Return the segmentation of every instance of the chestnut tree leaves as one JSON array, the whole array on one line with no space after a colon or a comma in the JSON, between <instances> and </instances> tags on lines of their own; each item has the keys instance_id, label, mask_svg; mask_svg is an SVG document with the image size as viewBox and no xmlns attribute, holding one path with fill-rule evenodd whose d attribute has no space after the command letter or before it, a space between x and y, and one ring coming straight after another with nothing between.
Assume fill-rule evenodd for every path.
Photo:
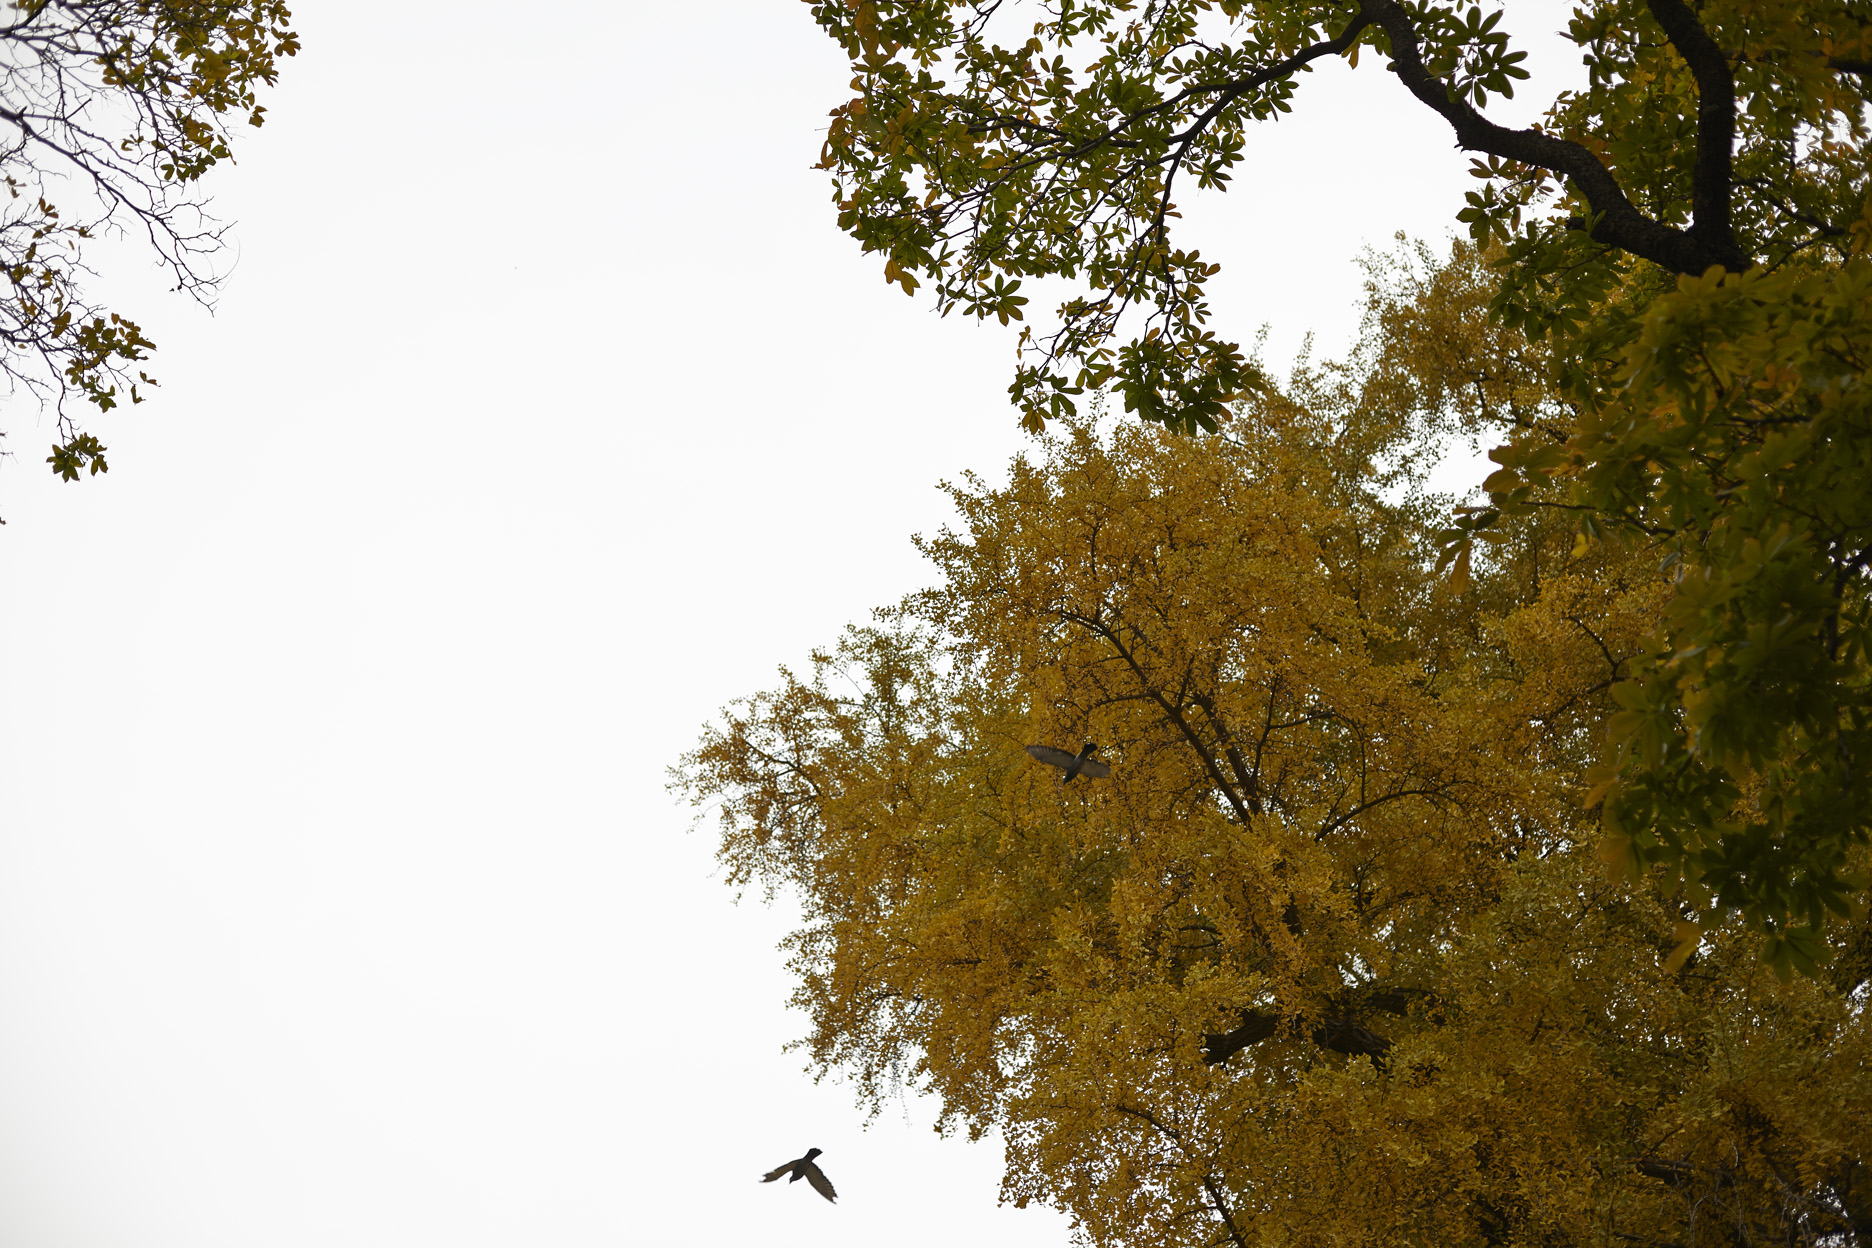
<instances>
[{"instance_id":1,"label":"chestnut tree leaves","mask_svg":"<svg viewBox=\"0 0 1872 1248\"><path fill-rule=\"evenodd\" d=\"M1598 0L1577 9L1565 32L1591 70L1586 89L1557 95L1541 125L1517 130L1490 121L1487 107L1528 75L1495 13L1469 4L1389 0L1283 3L1232 0L1078 0L1041 7L967 0L809 0L815 20L849 57L854 96L833 111L821 163L836 179L840 226L883 258L886 279L980 318L1024 319L1018 284L1041 274L1078 284L1052 329L1027 328L1011 392L1031 428L1068 412L1088 387L1115 386L1130 410L1180 429L1213 428L1229 400L1256 382L1237 345L1211 331L1204 285L1218 270L1175 231L1178 197L1199 188L1223 189L1255 164L1254 127L1305 104L1300 86L1309 67L1332 56L1396 76L1401 106L1428 108L1447 122L1482 183L1460 214L1476 241L1508 248L1498 314L1536 333L1585 324L1595 303L1641 260L1684 275L1842 253L1864 194L1865 75L1872 70L1872 22L1842 0L1686 4L1683 0Z\"/></svg>"}]
</instances>

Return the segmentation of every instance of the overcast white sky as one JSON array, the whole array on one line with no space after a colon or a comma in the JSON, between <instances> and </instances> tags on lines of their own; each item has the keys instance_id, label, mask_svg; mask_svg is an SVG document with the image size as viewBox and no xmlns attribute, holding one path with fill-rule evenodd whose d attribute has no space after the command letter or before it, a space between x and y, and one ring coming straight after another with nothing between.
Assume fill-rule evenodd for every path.
<instances>
[{"instance_id":1,"label":"overcast white sky","mask_svg":"<svg viewBox=\"0 0 1872 1248\"><path fill-rule=\"evenodd\" d=\"M1023 442L1005 400L1014 332L943 319L896 292L834 227L825 176L809 169L848 74L799 2L438 4L303 2L304 49L215 192L241 253L214 318L165 293L138 260L107 287L160 344L158 399L91 425L112 448L110 476L62 486L43 471L49 424L12 405L0 483L0 1144L2 1248L288 1248L770 1244L1065 1245L1063 1216L997 1207L999 1145L937 1139L915 1101L866 1128L845 1087L813 1084L783 1044L803 1031L776 948L789 914L733 900L714 872L711 836L664 792L665 772L714 711L925 577L907 539L947 518L934 482L970 466L994 475ZM1215 289L1224 333L1272 325L1271 358L1284 359L1308 328L1339 346L1355 327L1359 249L1401 230L1444 239L1469 181L1447 134L1375 65L1354 76L1335 64L1306 82L1296 117L1252 136L1253 169L1226 198L1191 204L1185 241L1227 266ZM820 1147L842 1203L753 1181L811 1144ZM1543 0L1510 26L1551 31L1563 7Z\"/></svg>"}]
</instances>

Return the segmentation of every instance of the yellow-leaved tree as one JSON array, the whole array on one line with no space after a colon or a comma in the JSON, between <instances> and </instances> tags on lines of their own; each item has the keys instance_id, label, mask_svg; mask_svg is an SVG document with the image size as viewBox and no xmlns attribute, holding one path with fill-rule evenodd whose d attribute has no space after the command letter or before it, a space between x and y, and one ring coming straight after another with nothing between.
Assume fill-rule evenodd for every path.
<instances>
[{"instance_id":1,"label":"yellow-leaved tree","mask_svg":"<svg viewBox=\"0 0 1872 1248\"><path fill-rule=\"evenodd\" d=\"M963 524L921 544L940 578L727 716L685 761L680 778L697 802L719 805L729 878L789 894L805 912L790 947L817 1068L846 1073L874 1106L903 1082L939 1097L943 1124L1006 1134L1008 1199L1059 1205L1092 1243L1113 1245L1872 1244L1872 1086L1864 1013L1871 947L1863 918L1828 971L1783 985L1758 956L1759 937L1605 871L1585 796L1610 695L1670 596L1654 553L1576 541L1569 522L1539 508L1501 521L1456 590L1435 574L1430 518L1448 502L1420 492L1424 447L1456 423L1536 424L1556 414L1539 367L1489 329L1473 255L1375 292L1367 341L1350 367L1310 368L1238 411L1217 438L1189 440L1147 426L1068 421L998 487L971 478L951 490ZM1110 776L1067 780L1023 749L1097 742Z\"/></svg>"}]
</instances>

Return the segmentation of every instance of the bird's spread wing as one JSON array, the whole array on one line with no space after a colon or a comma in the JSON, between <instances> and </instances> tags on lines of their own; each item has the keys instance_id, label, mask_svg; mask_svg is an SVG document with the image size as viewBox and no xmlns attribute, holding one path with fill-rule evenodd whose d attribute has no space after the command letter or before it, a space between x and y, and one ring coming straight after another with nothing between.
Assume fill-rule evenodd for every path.
<instances>
[{"instance_id":1,"label":"bird's spread wing","mask_svg":"<svg viewBox=\"0 0 1872 1248\"><path fill-rule=\"evenodd\" d=\"M836 1203L836 1192L832 1184L816 1164L808 1161L804 1166L805 1176L814 1189L828 1201Z\"/></svg>"},{"instance_id":2,"label":"bird's spread wing","mask_svg":"<svg viewBox=\"0 0 1872 1248\"><path fill-rule=\"evenodd\" d=\"M771 1183L789 1174L797 1163L797 1161L790 1161L764 1175L761 1181L765 1183Z\"/></svg>"},{"instance_id":3,"label":"bird's spread wing","mask_svg":"<svg viewBox=\"0 0 1872 1248\"><path fill-rule=\"evenodd\" d=\"M1087 758L1080 765L1080 775L1092 778L1107 778L1111 773L1111 768L1106 764L1093 758Z\"/></svg>"},{"instance_id":4,"label":"bird's spread wing","mask_svg":"<svg viewBox=\"0 0 1872 1248\"><path fill-rule=\"evenodd\" d=\"M1030 745L1025 749L1029 755L1039 762L1063 769L1069 768L1078 761L1075 755L1059 749L1042 745ZM1088 768L1081 768L1087 774L1091 774Z\"/></svg>"}]
</instances>

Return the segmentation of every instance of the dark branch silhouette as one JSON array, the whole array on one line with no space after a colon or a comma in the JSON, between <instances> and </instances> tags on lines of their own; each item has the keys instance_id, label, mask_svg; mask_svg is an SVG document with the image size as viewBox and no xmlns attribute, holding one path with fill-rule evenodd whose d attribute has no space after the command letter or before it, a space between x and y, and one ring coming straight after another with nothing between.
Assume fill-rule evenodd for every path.
<instances>
[{"instance_id":1,"label":"dark branch silhouette","mask_svg":"<svg viewBox=\"0 0 1872 1248\"><path fill-rule=\"evenodd\" d=\"M1571 179L1590 204L1596 218L1588 224L1591 237L1681 274L1699 275L1715 264L1740 273L1753 263L1739 249L1730 226L1729 198L1733 188L1729 154L1734 132L1733 84L1726 65L1691 11L1678 0L1659 0L1652 11L1675 6L1666 33L1676 24L1693 47L1691 64L1700 88L1699 158L1695 196L1696 221L1688 231L1651 219L1638 211L1606 166L1586 146L1532 129L1511 130L1490 121L1424 67L1416 28L1399 0L1364 0L1362 7L1391 40L1392 69L1410 92L1451 124L1462 147L1545 169ZM1672 35L1673 43L1683 55L1683 45Z\"/></svg>"}]
</instances>

